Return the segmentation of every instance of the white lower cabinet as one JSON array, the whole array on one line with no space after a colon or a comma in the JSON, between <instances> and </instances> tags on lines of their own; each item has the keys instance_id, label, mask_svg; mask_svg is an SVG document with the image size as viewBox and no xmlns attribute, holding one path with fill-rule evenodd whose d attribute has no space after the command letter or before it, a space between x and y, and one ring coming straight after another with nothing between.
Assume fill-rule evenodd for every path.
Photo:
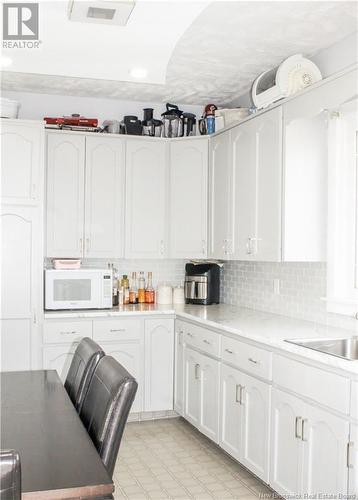
<instances>
[{"instance_id":1,"label":"white lower cabinet","mask_svg":"<svg viewBox=\"0 0 358 500\"><path fill-rule=\"evenodd\" d=\"M272 406L271 451L270 485L281 495L294 494L317 494L321 493L340 496L347 493L348 470L347 465L347 448L349 437L349 422L315 406L306 403L297 398L274 388Z\"/></svg>"},{"instance_id":2,"label":"white lower cabinet","mask_svg":"<svg viewBox=\"0 0 358 500\"><path fill-rule=\"evenodd\" d=\"M145 323L144 360L145 370L144 392L145 394L144 407L144 411L160 411L173 410L174 361L174 319L147 319Z\"/></svg>"},{"instance_id":3,"label":"white lower cabinet","mask_svg":"<svg viewBox=\"0 0 358 500\"><path fill-rule=\"evenodd\" d=\"M175 349L174 356L175 354L174 363L174 410L181 415L183 414L184 406L184 333L182 323L179 321L175 321Z\"/></svg>"},{"instance_id":4,"label":"white lower cabinet","mask_svg":"<svg viewBox=\"0 0 358 500\"><path fill-rule=\"evenodd\" d=\"M73 357L75 351L78 345L76 342L71 344L58 345L54 346L48 346L44 347L43 352L43 368L45 369L56 370L62 381L65 382Z\"/></svg>"},{"instance_id":5,"label":"white lower cabinet","mask_svg":"<svg viewBox=\"0 0 358 500\"><path fill-rule=\"evenodd\" d=\"M199 353L187 347L185 347L185 395L184 416L204 434L215 442L218 442L218 434L219 408L218 404L219 394L219 361Z\"/></svg>"},{"instance_id":6,"label":"white lower cabinet","mask_svg":"<svg viewBox=\"0 0 358 500\"><path fill-rule=\"evenodd\" d=\"M136 396L131 409L131 412L141 412L143 409L143 383L142 356L142 347L140 341L117 341L115 342L99 342L106 354L111 356L124 366L125 369L137 380L138 386Z\"/></svg>"},{"instance_id":7,"label":"white lower cabinet","mask_svg":"<svg viewBox=\"0 0 358 500\"><path fill-rule=\"evenodd\" d=\"M187 420L195 426L199 428L200 416L200 365L201 357L199 353L191 349L186 347L184 351L184 361L185 373L184 377L185 381L184 400L184 415Z\"/></svg>"},{"instance_id":8,"label":"white lower cabinet","mask_svg":"<svg viewBox=\"0 0 358 500\"><path fill-rule=\"evenodd\" d=\"M358 491L358 423L352 423L350 430L350 439L348 453L348 458L347 462L349 469L349 484L348 493L351 495L357 495Z\"/></svg>"},{"instance_id":9,"label":"white lower cabinet","mask_svg":"<svg viewBox=\"0 0 358 500\"><path fill-rule=\"evenodd\" d=\"M264 481L268 482L269 456L270 388L268 384L228 366L222 364L221 369L221 407L220 430L220 446L247 467Z\"/></svg>"}]
</instances>

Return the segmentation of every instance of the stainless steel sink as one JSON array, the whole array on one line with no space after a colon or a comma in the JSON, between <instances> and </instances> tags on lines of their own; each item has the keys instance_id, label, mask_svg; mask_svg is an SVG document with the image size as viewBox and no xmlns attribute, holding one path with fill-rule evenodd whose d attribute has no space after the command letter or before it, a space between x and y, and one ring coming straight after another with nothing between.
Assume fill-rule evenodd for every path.
<instances>
[{"instance_id":1,"label":"stainless steel sink","mask_svg":"<svg viewBox=\"0 0 358 500\"><path fill-rule=\"evenodd\" d=\"M285 341L293 344L315 350L324 353L348 360L358 360L358 335L350 338L332 339L291 339L293 340L286 339Z\"/></svg>"}]
</instances>

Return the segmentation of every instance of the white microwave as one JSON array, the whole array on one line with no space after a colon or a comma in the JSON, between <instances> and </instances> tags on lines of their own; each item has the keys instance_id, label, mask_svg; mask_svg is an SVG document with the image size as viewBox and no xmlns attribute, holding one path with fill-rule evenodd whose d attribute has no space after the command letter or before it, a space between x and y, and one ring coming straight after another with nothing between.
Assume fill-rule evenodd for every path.
<instances>
[{"instance_id":1,"label":"white microwave","mask_svg":"<svg viewBox=\"0 0 358 500\"><path fill-rule=\"evenodd\" d=\"M107 269L83 269L73 270L61 270L49 269L45 270L45 310L51 310L91 309L104 309L112 307L112 271Z\"/></svg>"}]
</instances>

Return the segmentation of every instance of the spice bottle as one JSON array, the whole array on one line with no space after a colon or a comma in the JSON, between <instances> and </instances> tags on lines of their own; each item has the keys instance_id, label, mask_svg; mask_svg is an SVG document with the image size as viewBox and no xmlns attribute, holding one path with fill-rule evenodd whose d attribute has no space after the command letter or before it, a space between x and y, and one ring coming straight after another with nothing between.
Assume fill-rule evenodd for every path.
<instances>
[{"instance_id":1,"label":"spice bottle","mask_svg":"<svg viewBox=\"0 0 358 500\"><path fill-rule=\"evenodd\" d=\"M138 303L145 303L145 281L144 272L140 272L138 286Z\"/></svg>"},{"instance_id":2,"label":"spice bottle","mask_svg":"<svg viewBox=\"0 0 358 500\"><path fill-rule=\"evenodd\" d=\"M136 304L138 299L137 281L136 272L132 272L132 274L129 292L129 302L132 304Z\"/></svg>"},{"instance_id":3,"label":"spice bottle","mask_svg":"<svg viewBox=\"0 0 358 500\"><path fill-rule=\"evenodd\" d=\"M148 272L148 275L147 286L145 290L145 302L149 304L153 304L155 301L155 292L152 283L152 272Z\"/></svg>"},{"instance_id":4,"label":"spice bottle","mask_svg":"<svg viewBox=\"0 0 358 500\"><path fill-rule=\"evenodd\" d=\"M123 304L129 304L129 282L128 277L127 275L123 275L121 281L121 285L123 288L123 295L124 293L123 300Z\"/></svg>"}]
</instances>

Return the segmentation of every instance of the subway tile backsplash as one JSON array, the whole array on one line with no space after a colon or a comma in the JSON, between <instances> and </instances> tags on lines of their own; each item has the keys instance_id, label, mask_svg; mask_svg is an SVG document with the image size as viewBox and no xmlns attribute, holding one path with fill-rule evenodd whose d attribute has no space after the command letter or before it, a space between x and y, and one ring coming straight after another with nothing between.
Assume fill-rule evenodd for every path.
<instances>
[{"instance_id":1,"label":"subway tile backsplash","mask_svg":"<svg viewBox=\"0 0 358 500\"><path fill-rule=\"evenodd\" d=\"M326 263L279 263L257 262L225 261L222 271L221 280L221 302L255 309L329 325L348 329L358 333L358 321L350 317L326 312L326 305L323 299L326 294ZM179 285L183 283L185 275L185 264L187 260L174 259L162 260L123 260L84 259L82 265L90 267L107 267L108 262L112 262L118 270L120 275L129 274L133 271L152 271L154 286L163 281L173 285ZM279 294L274 293L274 280L279 280ZM46 265L51 266L51 262L48 258Z\"/></svg>"},{"instance_id":2,"label":"subway tile backsplash","mask_svg":"<svg viewBox=\"0 0 358 500\"><path fill-rule=\"evenodd\" d=\"M358 320L347 316L327 313L325 301L321 299L326 296L326 263L281 263L226 261L222 272L221 285L221 301L228 304L237 305L278 314L343 328L358 332ZM274 280L279 280L279 294L274 293Z\"/></svg>"}]
</instances>

